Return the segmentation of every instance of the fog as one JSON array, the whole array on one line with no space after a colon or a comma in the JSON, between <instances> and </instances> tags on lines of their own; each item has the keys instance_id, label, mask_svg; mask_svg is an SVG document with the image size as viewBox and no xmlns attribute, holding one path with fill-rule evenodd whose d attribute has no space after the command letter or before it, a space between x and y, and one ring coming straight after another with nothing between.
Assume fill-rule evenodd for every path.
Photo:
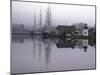
<instances>
[{"instance_id":1,"label":"fog","mask_svg":"<svg viewBox=\"0 0 100 75\"><path fill-rule=\"evenodd\" d=\"M49 4L49 8L51 9L51 25L55 26L60 25L71 25L77 23L84 22L82 23L87 23L89 27L90 26L94 26L95 24L95 7L93 6L86 6L72 5L54 4ZM36 16L36 24L37 28L39 25L40 19L39 21L40 17L40 8L42 12L42 26L46 24L46 16L48 5L47 3L41 3L27 2L23 2L13 1L12 4L12 24L24 24L26 26L33 26L34 24L34 13Z\"/></svg>"}]
</instances>

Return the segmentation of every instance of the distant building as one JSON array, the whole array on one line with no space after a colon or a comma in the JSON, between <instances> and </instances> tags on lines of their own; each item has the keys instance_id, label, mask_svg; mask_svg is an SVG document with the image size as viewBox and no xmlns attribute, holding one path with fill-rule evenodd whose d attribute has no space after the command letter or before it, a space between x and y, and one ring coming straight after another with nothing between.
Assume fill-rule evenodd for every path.
<instances>
[{"instance_id":1,"label":"distant building","mask_svg":"<svg viewBox=\"0 0 100 75\"><path fill-rule=\"evenodd\" d=\"M77 24L74 24L76 31L75 30L74 35L84 36L88 36L88 28L87 24L81 23Z\"/></svg>"},{"instance_id":2,"label":"distant building","mask_svg":"<svg viewBox=\"0 0 100 75\"><path fill-rule=\"evenodd\" d=\"M67 37L68 36L83 36L87 37L88 35L88 28L87 24L79 23L80 24L70 26L60 25L59 24L57 28L56 28L58 33L56 34Z\"/></svg>"},{"instance_id":3,"label":"distant building","mask_svg":"<svg viewBox=\"0 0 100 75\"><path fill-rule=\"evenodd\" d=\"M24 32L25 31L24 24L12 24L12 31L13 33Z\"/></svg>"},{"instance_id":4,"label":"distant building","mask_svg":"<svg viewBox=\"0 0 100 75\"><path fill-rule=\"evenodd\" d=\"M57 29L56 27L58 35L67 36L71 36L75 30L75 27L74 26L70 26L58 25Z\"/></svg>"},{"instance_id":5,"label":"distant building","mask_svg":"<svg viewBox=\"0 0 100 75\"><path fill-rule=\"evenodd\" d=\"M29 34L29 31L31 30L26 29L24 24L12 24L12 34Z\"/></svg>"}]
</instances>

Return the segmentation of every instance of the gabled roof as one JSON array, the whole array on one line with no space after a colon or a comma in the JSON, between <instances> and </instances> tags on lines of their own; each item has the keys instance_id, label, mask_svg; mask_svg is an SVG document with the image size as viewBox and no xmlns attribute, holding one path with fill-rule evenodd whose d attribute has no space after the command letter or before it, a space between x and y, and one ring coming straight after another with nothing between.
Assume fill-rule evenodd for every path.
<instances>
[{"instance_id":1,"label":"gabled roof","mask_svg":"<svg viewBox=\"0 0 100 75\"><path fill-rule=\"evenodd\" d=\"M57 29L59 30L63 30L67 31L68 29L68 31L71 30L71 31L75 30L75 26L68 26L62 25L58 25Z\"/></svg>"}]
</instances>

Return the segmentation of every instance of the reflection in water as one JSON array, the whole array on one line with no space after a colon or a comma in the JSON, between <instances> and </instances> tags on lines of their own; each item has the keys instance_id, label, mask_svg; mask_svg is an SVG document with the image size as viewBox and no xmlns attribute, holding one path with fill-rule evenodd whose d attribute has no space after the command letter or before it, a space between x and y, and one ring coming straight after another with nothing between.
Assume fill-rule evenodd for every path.
<instances>
[{"instance_id":1,"label":"reflection in water","mask_svg":"<svg viewBox=\"0 0 100 75\"><path fill-rule=\"evenodd\" d=\"M95 68L95 39L79 39L67 38L63 39L59 38L52 38L44 39L39 36L32 36L34 37L28 36L19 36L13 35L12 38L12 61L12 73L19 73L40 72L51 71L66 70L83 69L88 69ZM88 54L84 55L84 53L82 56L83 51ZM74 60L75 64L73 62ZM72 51L73 49L73 53ZM71 51L71 55L70 53Z\"/></svg>"}]
</instances>

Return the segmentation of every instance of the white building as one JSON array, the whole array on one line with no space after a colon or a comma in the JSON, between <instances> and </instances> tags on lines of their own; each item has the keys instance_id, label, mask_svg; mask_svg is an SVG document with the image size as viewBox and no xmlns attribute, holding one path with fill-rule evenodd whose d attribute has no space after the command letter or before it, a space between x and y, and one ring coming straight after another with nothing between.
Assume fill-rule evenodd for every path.
<instances>
[{"instance_id":1,"label":"white building","mask_svg":"<svg viewBox=\"0 0 100 75\"><path fill-rule=\"evenodd\" d=\"M77 24L74 24L74 25L76 29L76 32L75 30L74 35L77 35L82 36L80 35L84 36L88 36L88 28L87 24L81 23Z\"/></svg>"},{"instance_id":2,"label":"white building","mask_svg":"<svg viewBox=\"0 0 100 75\"><path fill-rule=\"evenodd\" d=\"M88 28L87 24L84 24L84 27L82 31L83 35L84 36L88 36Z\"/></svg>"}]
</instances>

